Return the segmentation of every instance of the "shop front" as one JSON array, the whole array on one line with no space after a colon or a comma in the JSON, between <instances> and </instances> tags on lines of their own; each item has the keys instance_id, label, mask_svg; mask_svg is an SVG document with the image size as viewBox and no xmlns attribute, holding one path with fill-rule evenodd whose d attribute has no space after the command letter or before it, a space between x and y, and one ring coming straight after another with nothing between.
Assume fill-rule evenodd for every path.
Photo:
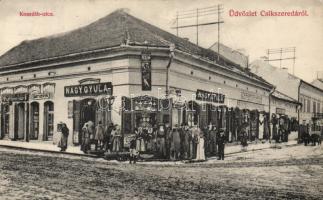
<instances>
[{"instance_id":1,"label":"shop front","mask_svg":"<svg viewBox=\"0 0 323 200\"><path fill-rule=\"evenodd\" d=\"M46 83L44 84L33 84L25 86L8 87L1 90L1 137L2 139L21 140L29 141L30 140L51 140L53 133L54 104L52 100L54 93L55 84L51 83Z\"/></svg>"},{"instance_id":2,"label":"shop front","mask_svg":"<svg viewBox=\"0 0 323 200\"><path fill-rule=\"evenodd\" d=\"M88 79L85 81L81 80L79 85L72 85L64 87L64 96L68 98L68 118L71 118L73 122L73 127L72 140L74 145L78 145L81 144L82 138L82 134L81 130L84 125L89 122L93 125L92 130L100 122L105 128L112 122L111 115L112 105L114 101L113 91L113 87L111 82L102 82L98 79L93 80Z\"/></svg>"}]
</instances>

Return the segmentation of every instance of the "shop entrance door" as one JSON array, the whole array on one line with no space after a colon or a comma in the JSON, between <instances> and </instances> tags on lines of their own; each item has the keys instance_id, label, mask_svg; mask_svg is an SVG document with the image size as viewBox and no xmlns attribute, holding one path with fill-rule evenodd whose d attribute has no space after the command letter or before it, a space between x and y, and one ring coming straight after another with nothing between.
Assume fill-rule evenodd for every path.
<instances>
[{"instance_id":1,"label":"shop entrance door","mask_svg":"<svg viewBox=\"0 0 323 200\"><path fill-rule=\"evenodd\" d=\"M30 133L29 135L31 140L36 140L38 139L39 129L39 103L37 102L33 102L32 104L31 102L30 113L31 111L30 126Z\"/></svg>"},{"instance_id":2,"label":"shop entrance door","mask_svg":"<svg viewBox=\"0 0 323 200\"><path fill-rule=\"evenodd\" d=\"M50 101L48 101L44 103L44 140L50 141L53 140L54 122L54 103Z\"/></svg>"},{"instance_id":3,"label":"shop entrance door","mask_svg":"<svg viewBox=\"0 0 323 200\"><path fill-rule=\"evenodd\" d=\"M85 99L81 101L81 110L80 125L80 129L78 130L82 130L81 129L86 122L91 121L95 124L96 122L96 100L94 99Z\"/></svg>"},{"instance_id":4,"label":"shop entrance door","mask_svg":"<svg viewBox=\"0 0 323 200\"><path fill-rule=\"evenodd\" d=\"M25 127L25 122L26 124L25 117L25 103L17 103L15 107L15 116L14 120L15 126L14 130L15 134L15 139L21 140L24 139Z\"/></svg>"},{"instance_id":5,"label":"shop entrance door","mask_svg":"<svg viewBox=\"0 0 323 200\"><path fill-rule=\"evenodd\" d=\"M6 105L3 105L2 110L3 111L2 116L2 121L1 125L2 125L1 129L2 135L1 134L3 140L4 139L9 139L9 124L10 114L9 115L10 106L8 104L4 104Z\"/></svg>"}]
</instances>

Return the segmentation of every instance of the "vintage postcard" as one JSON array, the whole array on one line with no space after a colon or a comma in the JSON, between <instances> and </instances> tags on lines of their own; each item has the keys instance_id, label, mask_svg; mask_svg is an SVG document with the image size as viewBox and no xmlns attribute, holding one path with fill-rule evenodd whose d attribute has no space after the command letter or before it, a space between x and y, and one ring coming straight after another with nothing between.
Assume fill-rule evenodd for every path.
<instances>
[{"instance_id":1,"label":"vintage postcard","mask_svg":"<svg viewBox=\"0 0 323 200\"><path fill-rule=\"evenodd\" d=\"M323 150L321 143L323 136L323 0L158 0L0 0L0 199L222 199L323 199Z\"/></svg>"}]
</instances>

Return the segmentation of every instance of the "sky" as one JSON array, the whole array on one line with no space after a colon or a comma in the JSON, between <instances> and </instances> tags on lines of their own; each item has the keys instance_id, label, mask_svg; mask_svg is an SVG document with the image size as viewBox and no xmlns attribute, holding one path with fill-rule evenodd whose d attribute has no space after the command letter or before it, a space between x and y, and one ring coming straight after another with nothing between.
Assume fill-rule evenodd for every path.
<instances>
[{"instance_id":1,"label":"sky","mask_svg":"<svg viewBox=\"0 0 323 200\"><path fill-rule=\"evenodd\" d=\"M316 78L318 73L323 77L323 0L201 0L197 1L193 0L80 0L27 0L23 1L17 0L0 0L0 56L23 41L69 31L88 24L107 15L117 9L124 8L132 15L172 33L176 34L176 30L171 28L176 25L175 17L177 12L184 13L188 10L193 10L215 6L221 3L224 9L221 18L224 22L220 27L220 42L236 50L242 51L249 56L249 60L252 61L266 55L266 50L279 48L296 47L295 75L309 82ZM199 45L203 47L208 48L217 41L217 25L199 27ZM309 16L299 17L284 16L286 17L259 16L262 10L267 11L306 11ZM179 29L179 36L188 38L192 42L196 43L196 28ZM230 16L230 10L237 11L257 11L257 16ZM36 16L32 17L20 16L20 12L51 12L54 16ZM216 14L198 18L201 23L217 20ZM281 66L286 68L292 73L293 60L283 60ZM195 18L179 20L179 25L195 24ZM294 57L289 53L285 53L282 58ZM280 62L271 62L271 64L279 67ZM280 54L269 57L278 58Z\"/></svg>"}]
</instances>

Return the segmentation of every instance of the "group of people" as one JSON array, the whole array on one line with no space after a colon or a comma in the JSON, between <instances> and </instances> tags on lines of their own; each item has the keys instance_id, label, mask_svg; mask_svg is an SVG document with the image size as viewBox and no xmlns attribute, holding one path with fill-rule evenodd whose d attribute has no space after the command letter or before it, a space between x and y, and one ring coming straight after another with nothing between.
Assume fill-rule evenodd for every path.
<instances>
[{"instance_id":1,"label":"group of people","mask_svg":"<svg viewBox=\"0 0 323 200\"><path fill-rule=\"evenodd\" d=\"M159 124L158 126L150 127L140 127L135 129L134 133L135 137L130 142L130 155L135 158L141 152L151 152L155 154L155 157L159 158L175 160L183 159L206 160L206 155L211 156L219 155L219 159L224 159L224 148L226 139L223 129L217 130L215 126L211 125L202 129L195 125L190 127L186 124L182 124L181 126L175 125L173 129L167 124Z\"/></svg>"},{"instance_id":2,"label":"group of people","mask_svg":"<svg viewBox=\"0 0 323 200\"><path fill-rule=\"evenodd\" d=\"M81 149L84 153L88 153L91 149L91 145L94 144L95 146L95 151L104 151L111 152L109 151L116 152L121 151L122 146L121 144L122 140L121 142L122 137L121 132L119 125L111 123L107 126L105 128L100 120L96 126L95 126L93 122L89 121L84 124L84 125L82 129L81 140Z\"/></svg>"}]
</instances>

